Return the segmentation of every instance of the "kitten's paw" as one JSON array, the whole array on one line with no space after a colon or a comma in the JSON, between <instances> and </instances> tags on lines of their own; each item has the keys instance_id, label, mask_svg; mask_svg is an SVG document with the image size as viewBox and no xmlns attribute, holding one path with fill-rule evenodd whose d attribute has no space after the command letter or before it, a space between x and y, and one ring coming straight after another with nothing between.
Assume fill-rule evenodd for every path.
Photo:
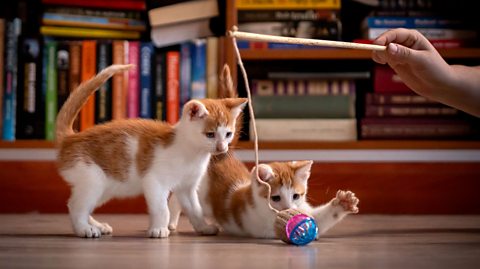
<instances>
[{"instance_id":1,"label":"kitten's paw","mask_svg":"<svg viewBox=\"0 0 480 269\"><path fill-rule=\"evenodd\" d=\"M102 235L107 235L112 234L113 230L113 228L107 223L99 223L99 225L97 225L97 227L101 232Z\"/></svg>"},{"instance_id":2,"label":"kitten's paw","mask_svg":"<svg viewBox=\"0 0 480 269\"><path fill-rule=\"evenodd\" d=\"M359 202L359 200L352 191L347 191L339 190L336 195L336 198L333 199L332 204L335 205L339 205L346 211L350 213L358 213L359 211L358 207L357 206Z\"/></svg>"},{"instance_id":3,"label":"kitten's paw","mask_svg":"<svg viewBox=\"0 0 480 269\"><path fill-rule=\"evenodd\" d=\"M177 224L170 223L168 226L168 229L173 232L174 231L177 229Z\"/></svg>"},{"instance_id":4,"label":"kitten's paw","mask_svg":"<svg viewBox=\"0 0 480 269\"><path fill-rule=\"evenodd\" d=\"M151 238L166 238L169 236L170 232L168 228L150 228L147 233L147 235Z\"/></svg>"},{"instance_id":5,"label":"kitten's paw","mask_svg":"<svg viewBox=\"0 0 480 269\"><path fill-rule=\"evenodd\" d=\"M207 225L203 227L198 231L198 232L203 235L214 235L218 234L219 230L217 226L213 225Z\"/></svg>"},{"instance_id":6,"label":"kitten's paw","mask_svg":"<svg viewBox=\"0 0 480 269\"><path fill-rule=\"evenodd\" d=\"M85 238L99 238L101 235L102 234L100 230L96 227L92 225L87 225L77 228L75 228L75 232L77 236Z\"/></svg>"}]
</instances>

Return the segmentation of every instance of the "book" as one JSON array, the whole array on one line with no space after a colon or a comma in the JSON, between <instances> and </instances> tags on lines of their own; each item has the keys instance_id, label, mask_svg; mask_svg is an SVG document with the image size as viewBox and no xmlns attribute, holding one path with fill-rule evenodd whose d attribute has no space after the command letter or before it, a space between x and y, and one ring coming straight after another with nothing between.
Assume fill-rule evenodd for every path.
<instances>
[{"instance_id":1,"label":"book","mask_svg":"<svg viewBox=\"0 0 480 269\"><path fill-rule=\"evenodd\" d=\"M94 16L80 15L63 14L59 13L53 13L45 12L42 16L42 24L45 25L59 26L76 27L92 28L111 29L123 30L142 31L146 30L146 26L144 21L135 19L125 18L115 18Z\"/></svg>"},{"instance_id":2,"label":"book","mask_svg":"<svg viewBox=\"0 0 480 269\"><path fill-rule=\"evenodd\" d=\"M182 111L184 104L190 100L192 92L192 54L194 49L194 45L191 41L187 41L180 44L180 111Z\"/></svg>"},{"instance_id":3,"label":"book","mask_svg":"<svg viewBox=\"0 0 480 269\"><path fill-rule=\"evenodd\" d=\"M152 40L156 47L165 47L181 43L198 38L202 38L215 35L210 26L210 19L200 19L196 20L171 24L162 26L152 27L150 34Z\"/></svg>"},{"instance_id":4,"label":"book","mask_svg":"<svg viewBox=\"0 0 480 269\"><path fill-rule=\"evenodd\" d=\"M478 125L465 120L457 119L436 119L428 118L424 119L400 118L362 118L360 125L361 139L449 139L462 139L478 137Z\"/></svg>"},{"instance_id":5,"label":"book","mask_svg":"<svg viewBox=\"0 0 480 269\"><path fill-rule=\"evenodd\" d=\"M474 39L478 38L478 34L477 30L473 29L462 29L440 28L416 28L417 32L418 31L428 39L440 40L451 39ZM364 34L364 37L368 39L375 39L382 34L393 28L368 28Z\"/></svg>"},{"instance_id":6,"label":"book","mask_svg":"<svg viewBox=\"0 0 480 269\"><path fill-rule=\"evenodd\" d=\"M70 15L89 16L111 18L116 18L123 19L125 18L137 20L142 20L143 22L142 15L142 11L128 10L118 10L106 9L90 8L71 6L58 6L44 5L43 8L44 13L65 14Z\"/></svg>"},{"instance_id":7,"label":"book","mask_svg":"<svg viewBox=\"0 0 480 269\"><path fill-rule=\"evenodd\" d=\"M70 93L76 89L80 85L81 81L81 62L82 46L81 41L69 41L70 60L69 61L70 65L69 70L69 87ZM80 130L80 116L78 115L74 122L73 128L76 132Z\"/></svg>"},{"instance_id":8,"label":"book","mask_svg":"<svg viewBox=\"0 0 480 269\"><path fill-rule=\"evenodd\" d=\"M332 79L318 80L320 79L253 79L251 83L252 94L256 96L280 96L285 95L290 96L307 95L311 96L322 95L348 95L355 94L356 87L355 86L355 81L351 79L338 80Z\"/></svg>"},{"instance_id":9,"label":"book","mask_svg":"<svg viewBox=\"0 0 480 269\"><path fill-rule=\"evenodd\" d=\"M464 21L457 18L440 17L422 16L413 16L409 17L401 16L367 16L363 23L366 28L421 28L444 28L457 29L468 28Z\"/></svg>"},{"instance_id":10,"label":"book","mask_svg":"<svg viewBox=\"0 0 480 269\"><path fill-rule=\"evenodd\" d=\"M297 72L293 71L287 72L267 71L267 79L274 79L283 80L287 79L300 80L335 80L356 79L354 80L363 79L371 79L371 71L346 71L336 72L332 71L326 72Z\"/></svg>"},{"instance_id":11,"label":"book","mask_svg":"<svg viewBox=\"0 0 480 269\"><path fill-rule=\"evenodd\" d=\"M259 141L357 141L357 120L353 118L350 119L256 119L256 126L258 138ZM250 137L253 138L253 130L252 123L250 120Z\"/></svg>"},{"instance_id":12,"label":"book","mask_svg":"<svg viewBox=\"0 0 480 269\"><path fill-rule=\"evenodd\" d=\"M340 19L334 19L336 20L296 21L279 21L257 22L249 22L239 23L238 27L240 31L268 35L302 38L336 40L341 40L342 28Z\"/></svg>"},{"instance_id":13,"label":"book","mask_svg":"<svg viewBox=\"0 0 480 269\"><path fill-rule=\"evenodd\" d=\"M355 95L322 95L310 96L306 95L288 96L254 96L252 102L255 114L257 118L301 118L355 118Z\"/></svg>"},{"instance_id":14,"label":"book","mask_svg":"<svg viewBox=\"0 0 480 269\"><path fill-rule=\"evenodd\" d=\"M328 47L322 46L316 46L300 44L292 44L275 42L257 41L241 40L237 40L237 47L240 49L264 50L269 49L286 49L290 50L301 49L328 49Z\"/></svg>"},{"instance_id":15,"label":"book","mask_svg":"<svg viewBox=\"0 0 480 269\"><path fill-rule=\"evenodd\" d=\"M57 91L57 65L56 61L57 53L57 41L51 40L46 40L44 47L44 52L46 55L46 61L45 70L46 70L44 78L46 87L45 106L45 139L52 142L55 138L55 129L56 117L58 112Z\"/></svg>"},{"instance_id":16,"label":"book","mask_svg":"<svg viewBox=\"0 0 480 269\"><path fill-rule=\"evenodd\" d=\"M457 109L451 107L445 106L438 104L439 105L429 106L395 105L366 105L365 110L365 116L368 117L450 117L459 116L463 114Z\"/></svg>"},{"instance_id":17,"label":"book","mask_svg":"<svg viewBox=\"0 0 480 269\"><path fill-rule=\"evenodd\" d=\"M16 139L38 139L43 138L44 111L42 111L41 97L41 72L42 60L41 41L39 37L29 36L21 39L19 51L22 57L19 57L18 75L20 79L18 81L16 132Z\"/></svg>"},{"instance_id":18,"label":"book","mask_svg":"<svg viewBox=\"0 0 480 269\"><path fill-rule=\"evenodd\" d=\"M445 49L460 48L471 47L475 45L475 40L465 39L460 39L456 38L458 39L429 39L429 42L437 49ZM373 40L371 39L354 39L353 41L354 43L373 44Z\"/></svg>"},{"instance_id":19,"label":"book","mask_svg":"<svg viewBox=\"0 0 480 269\"><path fill-rule=\"evenodd\" d=\"M103 38L106 39L139 39L141 35L140 31L117 30L76 27L54 26L40 26L40 32L42 35L56 37L86 38L91 39Z\"/></svg>"},{"instance_id":20,"label":"book","mask_svg":"<svg viewBox=\"0 0 480 269\"><path fill-rule=\"evenodd\" d=\"M206 84L207 98L214 98L214 99L218 97L218 89L219 73L218 69L219 61L219 38L214 36L208 37L206 39L207 44L206 45Z\"/></svg>"},{"instance_id":21,"label":"book","mask_svg":"<svg viewBox=\"0 0 480 269\"><path fill-rule=\"evenodd\" d=\"M139 41L128 41L128 63L134 65L134 67L127 71L128 78L127 101L127 118L135 118L139 117L139 108L140 102L139 98L140 92L139 64L139 55L140 45Z\"/></svg>"},{"instance_id":22,"label":"book","mask_svg":"<svg viewBox=\"0 0 480 269\"><path fill-rule=\"evenodd\" d=\"M236 2L238 10L257 9L317 9L321 8L326 9L341 9L341 0L304 0L300 1L296 0L238 0Z\"/></svg>"},{"instance_id":23,"label":"book","mask_svg":"<svg viewBox=\"0 0 480 269\"><path fill-rule=\"evenodd\" d=\"M192 41L192 51L191 58L192 56L191 83L191 99L202 99L207 97L206 78L206 39L196 39Z\"/></svg>"},{"instance_id":24,"label":"book","mask_svg":"<svg viewBox=\"0 0 480 269\"><path fill-rule=\"evenodd\" d=\"M69 54L70 52L69 50L70 46L67 41L58 41L57 46L57 62L56 66L57 70L57 106L59 110L60 110L64 103L67 99L70 93L69 86L70 86L69 81L69 71L70 63L69 65L70 58Z\"/></svg>"},{"instance_id":25,"label":"book","mask_svg":"<svg viewBox=\"0 0 480 269\"><path fill-rule=\"evenodd\" d=\"M395 72L393 69L388 66L384 65L375 65L373 71L373 86L374 92L379 93L407 93L409 94L413 92L401 79Z\"/></svg>"},{"instance_id":26,"label":"book","mask_svg":"<svg viewBox=\"0 0 480 269\"><path fill-rule=\"evenodd\" d=\"M104 123L110 121L112 117L112 85L111 80L107 80L104 84L102 84L95 94L95 123ZM97 72L99 72L112 64L112 45L111 41L97 41Z\"/></svg>"},{"instance_id":27,"label":"book","mask_svg":"<svg viewBox=\"0 0 480 269\"><path fill-rule=\"evenodd\" d=\"M83 7L100 8L114 9L125 10L146 10L146 5L145 1L139 0L97 0L93 1L89 0L67 0L69 1L61 0L42 0L43 5L44 4L50 5L69 6Z\"/></svg>"},{"instance_id":28,"label":"book","mask_svg":"<svg viewBox=\"0 0 480 269\"><path fill-rule=\"evenodd\" d=\"M81 78L82 82L86 81L90 79L95 76L97 72L96 67L96 58L97 60L96 52L97 40L83 40L82 43L81 66ZM95 124L95 95L91 95L88 99L86 103L82 108L80 112L80 131L83 131L94 126Z\"/></svg>"},{"instance_id":29,"label":"book","mask_svg":"<svg viewBox=\"0 0 480 269\"><path fill-rule=\"evenodd\" d=\"M412 92L411 94L406 94L384 93L366 93L365 102L366 105L417 105L415 106L424 105L433 105L438 104L438 102L427 98Z\"/></svg>"},{"instance_id":30,"label":"book","mask_svg":"<svg viewBox=\"0 0 480 269\"><path fill-rule=\"evenodd\" d=\"M4 57L0 57L0 137L3 137L2 132L3 134L3 99L5 87L4 80L4 72L5 68L4 63ZM4 55L5 47L5 34L6 22L4 18L0 18L0 55Z\"/></svg>"},{"instance_id":31,"label":"book","mask_svg":"<svg viewBox=\"0 0 480 269\"><path fill-rule=\"evenodd\" d=\"M171 50L166 53L166 109L166 121L171 124L175 124L179 120L180 110L179 103L180 105L179 94L179 75L180 55L180 51Z\"/></svg>"},{"instance_id":32,"label":"book","mask_svg":"<svg viewBox=\"0 0 480 269\"><path fill-rule=\"evenodd\" d=\"M292 21L308 21L327 20L331 20L335 19L339 17L339 9L322 9L309 9L287 10L279 9L247 10L238 10L237 14L237 18L239 23L251 22L260 22L283 21L287 22Z\"/></svg>"},{"instance_id":33,"label":"book","mask_svg":"<svg viewBox=\"0 0 480 269\"><path fill-rule=\"evenodd\" d=\"M166 120L166 72L166 53L164 50L160 50L155 53L154 64L154 73L155 71L154 80L154 95L152 99L152 103L154 118L155 119L162 121Z\"/></svg>"},{"instance_id":34,"label":"book","mask_svg":"<svg viewBox=\"0 0 480 269\"><path fill-rule=\"evenodd\" d=\"M2 139L8 141L14 141L16 137L16 114L18 82L18 51L19 37L21 33L21 20L17 18L6 21L5 52L5 66L4 70L5 74L5 86L3 96L3 126Z\"/></svg>"},{"instance_id":35,"label":"book","mask_svg":"<svg viewBox=\"0 0 480 269\"><path fill-rule=\"evenodd\" d=\"M125 88L124 86L125 82L125 74L115 74L112 79L112 118L113 120L126 118L127 114L126 110L127 108ZM112 60L113 64L125 64L126 56L127 41L123 40L114 40L112 44Z\"/></svg>"},{"instance_id":36,"label":"book","mask_svg":"<svg viewBox=\"0 0 480 269\"><path fill-rule=\"evenodd\" d=\"M153 118L152 105L153 89L154 89L153 85L154 73L153 75L154 55L155 53L153 45L151 42L140 42L140 65L139 63L140 70L140 99L139 116L142 118Z\"/></svg>"},{"instance_id":37,"label":"book","mask_svg":"<svg viewBox=\"0 0 480 269\"><path fill-rule=\"evenodd\" d=\"M202 20L208 19L219 15L218 5L216 0L192 0L188 1L174 4L155 8L149 10L148 14L150 25L153 27L163 26L176 23L189 21Z\"/></svg>"}]
</instances>

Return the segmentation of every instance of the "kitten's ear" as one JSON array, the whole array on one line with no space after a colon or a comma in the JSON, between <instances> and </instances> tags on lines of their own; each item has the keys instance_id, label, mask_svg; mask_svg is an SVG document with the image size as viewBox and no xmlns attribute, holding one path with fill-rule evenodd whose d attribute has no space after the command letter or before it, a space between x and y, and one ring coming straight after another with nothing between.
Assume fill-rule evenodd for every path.
<instances>
[{"instance_id":1,"label":"kitten's ear","mask_svg":"<svg viewBox=\"0 0 480 269\"><path fill-rule=\"evenodd\" d=\"M271 181L274 177L274 173L272 169L269 165L265 164L259 164L258 169L258 171L259 177L262 181L267 182ZM255 178L255 168L256 170L255 166L252 170L252 176L254 180Z\"/></svg>"},{"instance_id":2,"label":"kitten's ear","mask_svg":"<svg viewBox=\"0 0 480 269\"><path fill-rule=\"evenodd\" d=\"M306 182L310 176L311 172L311 168L313 163L313 161L309 160L307 161L294 161L292 162L292 166L295 170L295 178L298 179L303 182Z\"/></svg>"},{"instance_id":3,"label":"kitten's ear","mask_svg":"<svg viewBox=\"0 0 480 269\"><path fill-rule=\"evenodd\" d=\"M223 68L222 72L220 76L220 83L221 91L220 98L232 98L237 97L231 75L230 69L228 65L229 64L225 64Z\"/></svg>"},{"instance_id":4,"label":"kitten's ear","mask_svg":"<svg viewBox=\"0 0 480 269\"><path fill-rule=\"evenodd\" d=\"M183 114L183 115L187 116L189 120L193 120L202 119L206 117L209 113L204 104L197 100L191 100L184 105Z\"/></svg>"},{"instance_id":5,"label":"kitten's ear","mask_svg":"<svg viewBox=\"0 0 480 269\"><path fill-rule=\"evenodd\" d=\"M227 98L222 100L224 101L224 102L228 109L229 108L231 111L231 113L233 118L237 118L237 117L243 110L248 101L248 99L246 98Z\"/></svg>"}]
</instances>

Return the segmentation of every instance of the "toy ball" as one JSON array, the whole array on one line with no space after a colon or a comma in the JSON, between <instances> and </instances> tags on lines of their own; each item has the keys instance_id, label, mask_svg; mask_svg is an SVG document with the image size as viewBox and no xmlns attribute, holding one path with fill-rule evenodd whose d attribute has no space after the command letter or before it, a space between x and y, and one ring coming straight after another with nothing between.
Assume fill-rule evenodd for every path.
<instances>
[{"instance_id":1,"label":"toy ball","mask_svg":"<svg viewBox=\"0 0 480 269\"><path fill-rule=\"evenodd\" d=\"M275 231L277 236L283 241L288 244L299 245L305 245L313 241L316 237L318 233L318 227L314 219L298 210L294 209L289 209L278 212L276 220L275 225Z\"/></svg>"}]
</instances>

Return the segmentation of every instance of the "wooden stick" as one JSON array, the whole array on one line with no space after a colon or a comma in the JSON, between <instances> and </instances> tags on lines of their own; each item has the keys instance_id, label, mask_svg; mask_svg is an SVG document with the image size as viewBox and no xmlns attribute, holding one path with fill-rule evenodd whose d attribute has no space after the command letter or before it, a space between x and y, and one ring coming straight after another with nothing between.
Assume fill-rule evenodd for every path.
<instances>
[{"instance_id":1,"label":"wooden stick","mask_svg":"<svg viewBox=\"0 0 480 269\"><path fill-rule=\"evenodd\" d=\"M368 50L377 51L382 51L386 50L386 46L367 44L356 43L339 41L323 40L300 38L286 37L269 35L259 34L244 32L237 31L237 28L234 26L232 31L229 31L230 36L240 39L254 41L260 41L273 42L294 44L298 44L312 46L320 46L341 48L356 49Z\"/></svg>"}]
</instances>

